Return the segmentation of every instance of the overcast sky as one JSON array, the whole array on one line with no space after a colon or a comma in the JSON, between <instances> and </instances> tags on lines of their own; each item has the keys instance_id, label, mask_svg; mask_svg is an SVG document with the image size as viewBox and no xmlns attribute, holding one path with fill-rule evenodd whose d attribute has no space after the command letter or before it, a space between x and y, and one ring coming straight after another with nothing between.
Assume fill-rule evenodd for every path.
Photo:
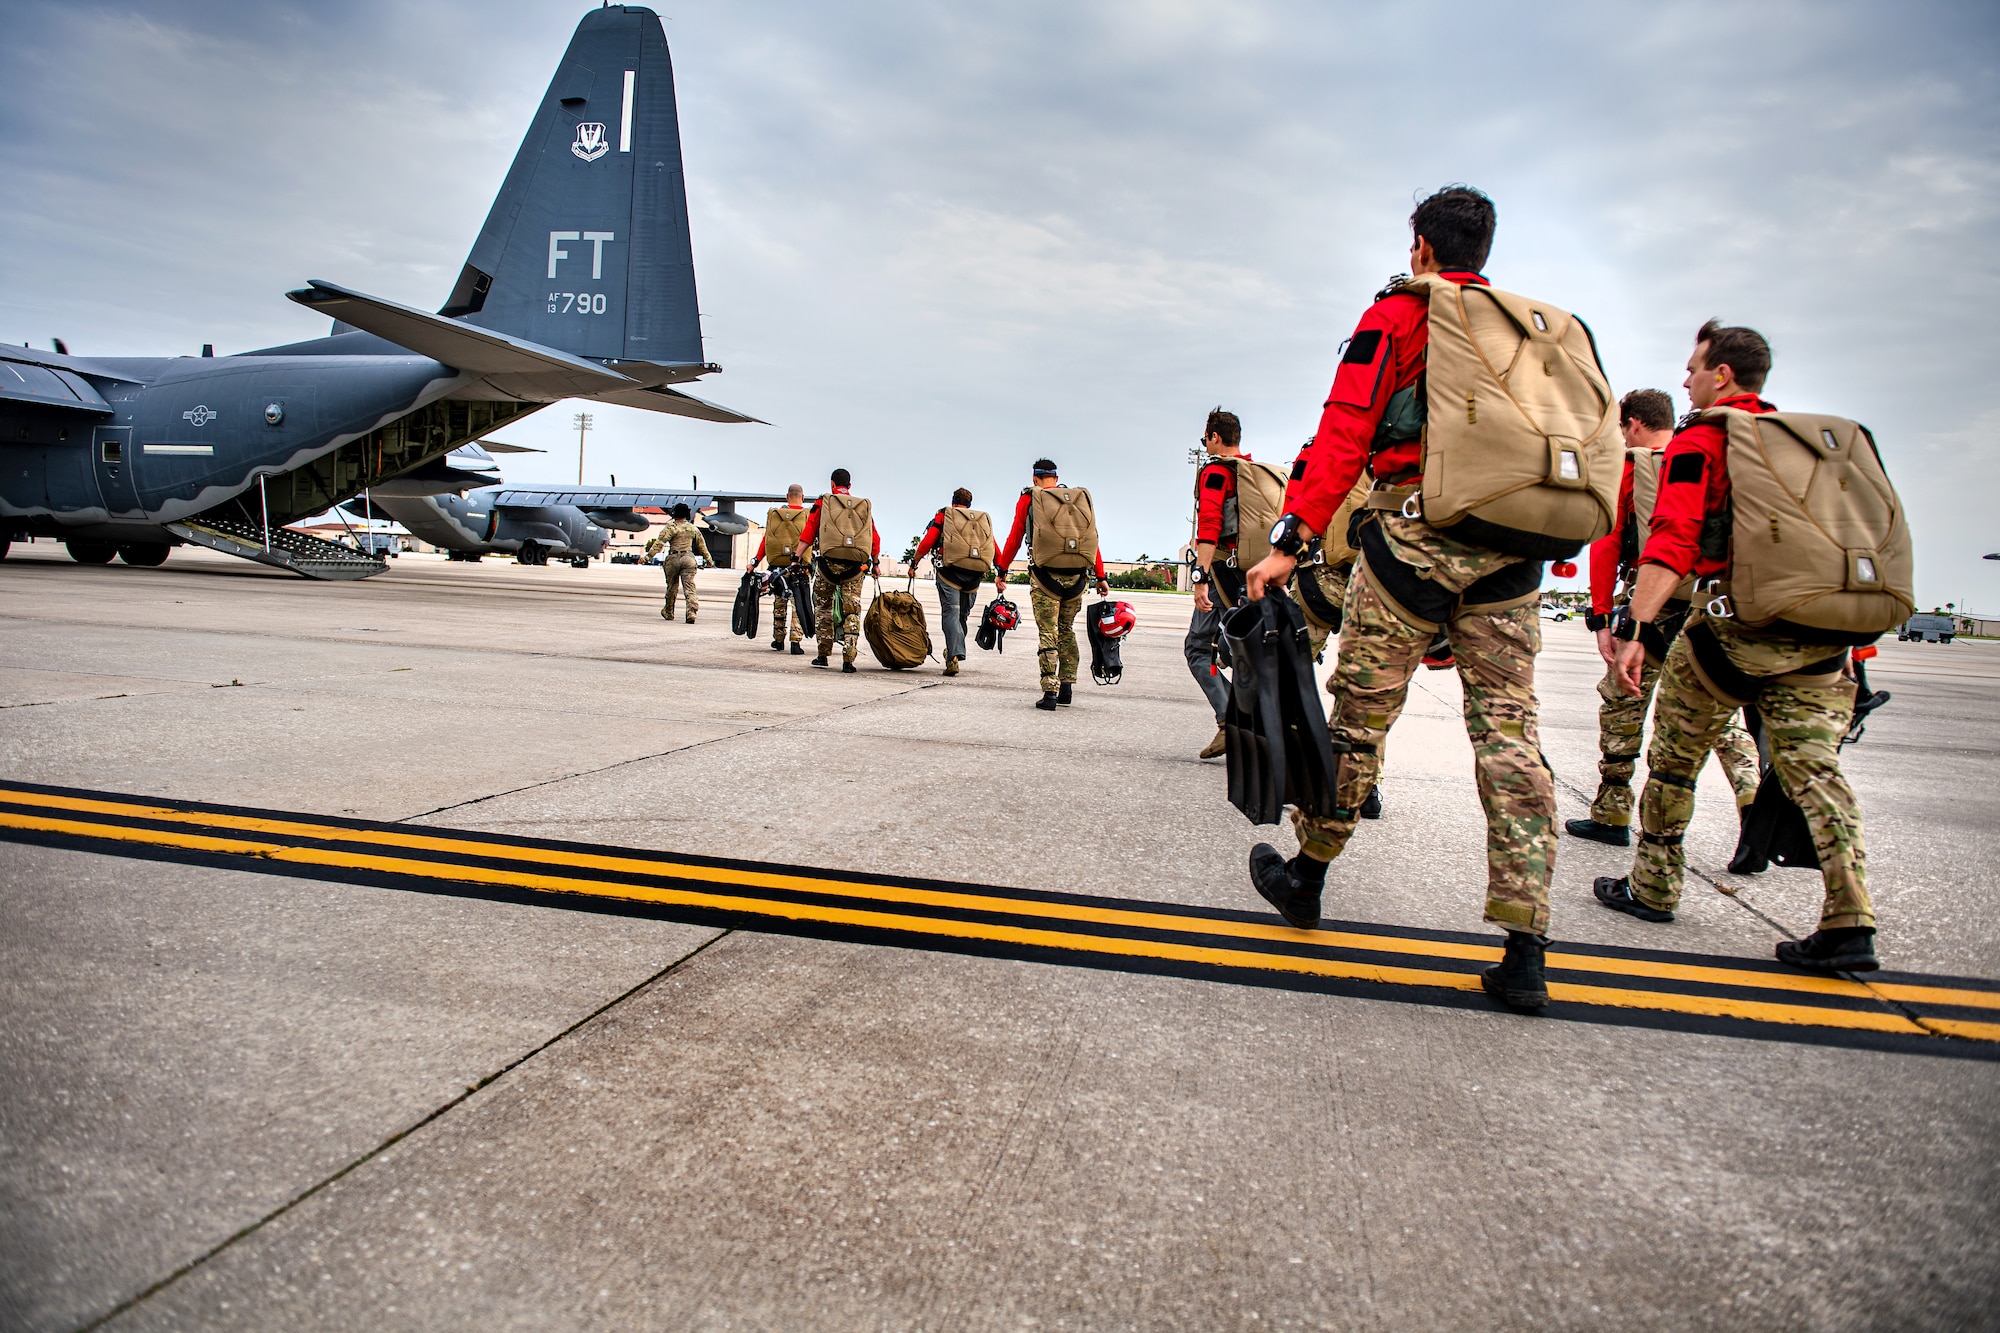
<instances>
[{"instance_id":1,"label":"overcast sky","mask_svg":"<svg viewBox=\"0 0 2000 1333\"><path fill-rule=\"evenodd\" d=\"M1095 492L1110 554L1170 553L1186 535L1190 446L1210 405L1236 409L1256 454L1285 461L1314 428L1340 342L1381 282L1404 265L1412 198L1449 181L1480 185L1500 209L1491 278L1577 311L1593 324L1615 386L1678 389L1692 331L1710 314L1761 328L1776 348L1768 395L1780 405L1854 416L1875 429L1918 532L1919 599L1999 611L2000 470L1995 314L2000 308L2000 5L1981 3L1342 4L1204 0L720 4L702 0L669 12L708 356L728 368L695 391L776 424L724 427L599 406L587 463L592 480L763 488L850 467L891 542L914 533L957 484L1002 511L1041 452ZM316 277L430 309L442 303L583 8L561 3L0 2L0 337L91 354L227 353L316 335L326 326L281 293ZM506 433L550 453L507 461L510 480L574 480L573 406L557 405Z\"/></svg>"}]
</instances>

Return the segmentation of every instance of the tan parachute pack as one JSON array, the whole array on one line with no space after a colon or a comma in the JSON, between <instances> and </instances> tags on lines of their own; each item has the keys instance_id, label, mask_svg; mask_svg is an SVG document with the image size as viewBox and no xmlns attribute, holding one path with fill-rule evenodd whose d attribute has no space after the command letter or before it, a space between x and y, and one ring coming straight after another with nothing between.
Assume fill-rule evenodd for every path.
<instances>
[{"instance_id":1,"label":"tan parachute pack","mask_svg":"<svg viewBox=\"0 0 2000 1333\"><path fill-rule=\"evenodd\" d=\"M1029 554L1031 564L1055 574L1070 574L1095 568L1098 537L1091 494L1087 488L1058 487L1031 488L1029 517L1032 530Z\"/></svg>"},{"instance_id":2,"label":"tan parachute pack","mask_svg":"<svg viewBox=\"0 0 2000 1333\"><path fill-rule=\"evenodd\" d=\"M791 564L810 509L804 506L794 509L787 506L775 506L768 511L765 525L764 546L766 563L773 568L782 568Z\"/></svg>"},{"instance_id":3,"label":"tan parachute pack","mask_svg":"<svg viewBox=\"0 0 2000 1333\"><path fill-rule=\"evenodd\" d=\"M1234 535L1236 540L1235 565L1246 570L1270 553L1269 533L1283 515L1283 503L1290 472L1276 465L1239 457L1230 461L1237 485L1231 502L1235 507L1234 529L1225 521L1224 536Z\"/></svg>"},{"instance_id":4,"label":"tan parachute pack","mask_svg":"<svg viewBox=\"0 0 2000 1333\"><path fill-rule=\"evenodd\" d=\"M1651 520L1658 498L1663 452L1642 447L1627 450L1633 471L1633 542L1630 549L1635 553L1632 563L1636 568L1638 555L1642 555L1651 534ZM1695 580L1691 574L1671 593L1670 601L1688 601L1693 597Z\"/></svg>"},{"instance_id":5,"label":"tan parachute pack","mask_svg":"<svg viewBox=\"0 0 2000 1333\"><path fill-rule=\"evenodd\" d=\"M939 540L935 549L938 562L945 567L983 574L992 569L995 546L990 515L985 512L951 506L943 511Z\"/></svg>"},{"instance_id":6,"label":"tan parachute pack","mask_svg":"<svg viewBox=\"0 0 2000 1333\"><path fill-rule=\"evenodd\" d=\"M1423 478L1419 504L1424 521L1472 544L1536 559L1566 559L1611 530L1625 450L1617 428L1617 405L1586 326L1568 311L1530 298L1474 284L1460 285L1433 274L1405 279L1401 289L1425 295L1429 304Z\"/></svg>"},{"instance_id":7,"label":"tan parachute pack","mask_svg":"<svg viewBox=\"0 0 2000 1333\"><path fill-rule=\"evenodd\" d=\"M865 564L872 562L872 506L869 500L846 494L830 492L819 499L820 517L817 532L817 551L824 559Z\"/></svg>"},{"instance_id":8,"label":"tan parachute pack","mask_svg":"<svg viewBox=\"0 0 2000 1333\"><path fill-rule=\"evenodd\" d=\"M1700 417L1726 425L1732 513L1729 571L1721 586L1730 616L1748 628L1805 631L1805 638L1864 642L1903 623L1914 611L1914 563L1911 533L1899 498L1884 469L1872 435L1864 427L1841 417L1790 412L1754 414L1731 408L1711 408Z\"/></svg>"}]
</instances>

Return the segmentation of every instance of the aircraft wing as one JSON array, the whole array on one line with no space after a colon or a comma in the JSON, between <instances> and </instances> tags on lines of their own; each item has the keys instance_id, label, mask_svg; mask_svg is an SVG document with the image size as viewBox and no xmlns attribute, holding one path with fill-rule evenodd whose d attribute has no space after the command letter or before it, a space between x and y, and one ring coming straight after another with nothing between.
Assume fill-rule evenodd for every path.
<instances>
[{"instance_id":1,"label":"aircraft wing","mask_svg":"<svg viewBox=\"0 0 2000 1333\"><path fill-rule=\"evenodd\" d=\"M536 389L556 391L557 396L601 397L605 390L636 387L635 382L592 361L528 341L342 288L319 280L312 280L308 287L286 293L291 300L453 368L475 374L532 381Z\"/></svg>"},{"instance_id":2,"label":"aircraft wing","mask_svg":"<svg viewBox=\"0 0 2000 1333\"><path fill-rule=\"evenodd\" d=\"M627 406L725 424L769 424L758 419L669 388L659 387L633 387L591 394L596 401Z\"/></svg>"},{"instance_id":3,"label":"aircraft wing","mask_svg":"<svg viewBox=\"0 0 2000 1333\"><path fill-rule=\"evenodd\" d=\"M111 417L114 410L89 382L73 371L37 358L32 360L10 354L18 349L0 349L0 401L59 408L96 416ZM18 352L27 353L30 349L22 348Z\"/></svg>"},{"instance_id":4,"label":"aircraft wing","mask_svg":"<svg viewBox=\"0 0 2000 1333\"><path fill-rule=\"evenodd\" d=\"M648 508L670 509L674 504L685 503L697 512L720 500L783 503L783 495L716 491L704 492L618 488L614 489L505 487L493 496L492 503L502 507L572 506L586 510L606 510Z\"/></svg>"}]
</instances>

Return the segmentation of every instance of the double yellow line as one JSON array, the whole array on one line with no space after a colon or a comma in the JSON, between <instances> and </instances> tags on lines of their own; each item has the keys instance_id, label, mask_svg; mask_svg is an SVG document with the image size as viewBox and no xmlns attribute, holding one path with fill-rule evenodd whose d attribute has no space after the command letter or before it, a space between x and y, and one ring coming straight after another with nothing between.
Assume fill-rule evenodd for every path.
<instances>
[{"instance_id":1,"label":"double yellow line","mask_svg":"<svg viewBox=\"0 0 2000 1333\"><path fill-rule=\"evenodd\" d=\"M694 864L668 856L544 846L388 825L354 825L265 812L221 812L118 796L0 787L0 828L120 846L161 848L438 882L468 884L834 927L1223 969L1461 991L1480 990L1475 965L1498 959L1497 946L1341 930L1298 931L1277 923L1214 918L1110 899L1072 903L983 892L976 886L933 887L769 869ZM1871 981L1673 960L1671 955L1625 956L1556 950L1549 953L1551 999L1563 1003L1772 1024L2000 1043L2000 991L1930 983Z\"/></svg>"}]
</instances>

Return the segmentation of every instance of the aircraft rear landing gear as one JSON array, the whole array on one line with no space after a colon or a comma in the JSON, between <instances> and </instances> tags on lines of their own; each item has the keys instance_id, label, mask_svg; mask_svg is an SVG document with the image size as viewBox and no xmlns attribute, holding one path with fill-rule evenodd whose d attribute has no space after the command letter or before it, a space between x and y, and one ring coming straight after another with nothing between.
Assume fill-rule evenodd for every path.
<instances>
[{"instance_id":1,"label":"aircraft rear landing gear","mask_svg":"<svg viewBox=\"0 0 2000 1333\"><path fill-rule=\"evenodd\" d=\"M528 566L543 566L547 564L547 551L537 543L530 541L523 543L518 552L517 559L520 564Z\"/></svg>"},{"instance_id":2,"label":"aircraft rear landing gear","mask_svg":"<svg viewBox=\"0 0 2000 1333\"><path fill-rule=\"evenodd\" d=\"M88 565L102 565L110 563L117 554L117 547L113 542L87 539L72 539L65 542L66 549L76 563Z\"/></svg>"},{"instance_id":3,"label":"aircraft rear landing gear","mask_svg":"<svg viewBox=\"0 0 2000 1333\"><path fill-rule=\"evenodd\" d=\"M171 549L170 545L163 543L120 544L117 549L119 557L129 566L142 567L156 567L165 563Z\"/></svg>"},{"instance_id":4,"label":"aircraft rear landing gear","mask_svg":"<svg viewBox=\"0 0 2000 1333\"><path fill-rule=\"evenodd\" d=\"M585 569L589 567L590 562L588 557L582 556L576 556L571 558L570 562L572 567L578 569Z\"/></svg>"}]
</instances>

